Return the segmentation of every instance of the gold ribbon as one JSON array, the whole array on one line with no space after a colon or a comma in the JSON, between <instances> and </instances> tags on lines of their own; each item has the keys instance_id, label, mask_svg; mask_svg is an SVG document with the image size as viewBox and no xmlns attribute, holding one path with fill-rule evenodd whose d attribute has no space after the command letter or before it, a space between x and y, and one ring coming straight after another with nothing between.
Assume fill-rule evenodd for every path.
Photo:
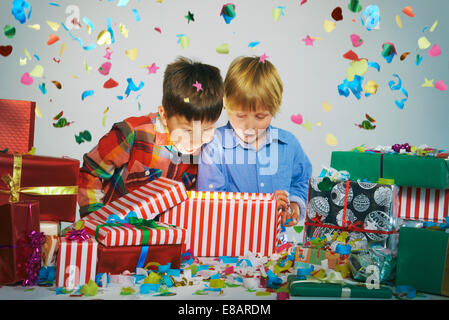
<instances>
[{"instance_id":1,"label":"gold ribbon","mask_svg":"<svg viewBox=\"0 0 449 320\"><path fill-rule=\"evenodd\" d=\"M45 196L50 195L76 195L78 192L78 186L52 186L30 187L21 187L22 161L22 155L18 154L14 154L13 173L12 178L10 174L8 174L0 178L4 181L8 188L8 190L4 190L0 189L0 194L10 194L9 202L18 202L20 199L20 193L31 195L41 195Z\"/></svg>"}]
</instances>

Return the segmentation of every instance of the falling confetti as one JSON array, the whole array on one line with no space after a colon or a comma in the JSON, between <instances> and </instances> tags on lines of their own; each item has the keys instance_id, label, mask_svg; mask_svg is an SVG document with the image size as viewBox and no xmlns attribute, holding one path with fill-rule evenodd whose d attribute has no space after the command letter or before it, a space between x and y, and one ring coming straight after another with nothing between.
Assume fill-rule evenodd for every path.
<instances>
[{"instance_id":1,"label":"falling confetti","mask_svg":"<svg viewBox=\"0 0 449 320\"><path fill-rule=\"evenodd\" d=\"M236 17L236 13L235 11L236 7L235 4L229 3L230 4L223 5L222 10L221 8L220 16L222 16L226 24L230 24L232 20Z\"/></svg>"},{"instance_id":2,"label":"falling confetti","mask_svg":"<svg viewBox=\"0 0 449 320\"><path fill-rule=\"evenodd\" d=\"M335 21L339 21L343 20L342 9L341 7L337 7L332 11L331 16Z\"/></svg>"},{"instance_id":3,"label":"falling confetti","mask_svg":"<svg viewBox=\"0 0 449 320\"><path fill-rule=\"evenodd\" d=\"M331 105L325 101L324 102L323 100L322 105L324 112L330 112L332 109L332 105Z\"/></svg>"},{"instance_id":4,"label":"falling confetti","mask_svg":"<svg viewBox=\"0 0 449 320\"><path fill-rule=\"evenodd\" d=\"M80 144L86 141L90 142L92 139L91 133L87 130L83 131L78 133L80 134L76 135L75 134L75 139L78 144Z\"/></svg>"},{"instance_id":5,"label":"falling confetti","mask_svg":"<svg viewBox=\"0 0 449 320\"><path fill-rule=\"evenodd\" d=\"M435 88L441 91L446 91L447 89L447 85L442 81L444 80L438 80L435 84Z\"/></svg>"},{"instance_id":6,"label":"falling confetti","mask_svg":"<svg viewBox=\"0 0 449 320\"><path fill-rule=\"evenodd\" d=\"M224 43L220 45L216 48L216 52L220 54L228 54L229 52L229 45L228 43Z\"/></svg>"},{"instance_id":7,"label":"falling confetti","mask_svg":"<svg viewBox=\"0 0 449 320\"><path fill-rule=\"evenodd\" d=\"M57 89L62 89L62 84L58 81L54 80L50 81L54 84Z\"/></svg>"},{"instance_id":8,"label":"falling confetti","mask_svg":"<svg viewBox=\"0 0 449 320\"><path fill-rule=\"evenodd\" d=\"M296 114L298 115L292 115L291 118L290 118L293 123L300 125L303 123L303 116L300 114Z\"/></svg>"},{"instance_id":9,"label":"falling confetti","mask_svg":"<svg viewBox=\"0 0 449 320\"><path fill-rule=\"evenodd\" d=\"M402 10L402 12L406 15L410 17L414 17L415 15L413 11L413 8L410 6L406 6L408 7L404 7Z\"/></svg>"},{"instance_id":10,"label":"falling confetti","mask_svg":"<svg viewBox=\"0 0 449 320\"><path fill-rule=\"evenodd\" d=\"M188 11L188 14L184 17L186 18L188 23L190 23L190 21L195 21L194 18L194 14L192 12Z\"/></svg>"},{"instance_id":11,"label":"falling confetti","mask_svg":"<svg viewBox=\"0 0 449 320\"><path fill-rule=\"evenodd\" d=\"M375 121L375 119L374 119L367 114L365 114L366 120L363 120L361 124L354 124L357 126L362 129L368 130L372 130L376 128L376 125L374 125Z\"/></svg>"},{"instance_id":12,"label":"falling confetti","mask_svg":"<svg viewBox=\"0 0 449 320\"><path fill-rule=\"evenodd\" d=\"M405 102L408 98L408 92L403 88L402 87L402 81L398 74L393 74L393 76L397 79L398 83L397 81L396 85L394 80L389 81L388 84L391 90L398 90L402 92L404 95L406 97L401 100L395 100L395 103L398 108L402 110L404 108L404 104Z\"/></svg>"},{"instance_id":13,"label":"falling confetti","mask_svg":"<svg viewBox=\"0 0 449 320\"><path fill-rule=\"evenodd\" d=\"M82 100L84 101L85 98L89 96L92 96L94 94L94 90L87 90L83 92L81 96Z\"/></svg>"},{"instance_id":14,"label":"falling confetti","mask_svg":"<svg viewBox=\"0 0 449 320\"><path fill-rule=\"evenodd\" d=\"M4 30L4 34L7 38L11 39L15 36L16 32L16 31L15 27L12 26L7 24L6 26L5 24Z\"/></svg>"},{"instance_id":15,"label":"falling confetti","mask_svg":"<svg viewBox=\"0 0 449 320\"><path fill-rule=\"evenodd\" d=\"M329 135L328 133L325 140L326 142L329 146L336 146L338 143L337 139L333 134L329 133Z\"/></svg>"},{"instance_id":16,"label":"falling confetti","mask_svg":"<svg viewBox=\"0 0 449 320\"><path fill-rule=\"evenodd\" d=\"M5 57L9 56L12 52L13 51L13 47L11 45L7 45L5 46L1 45L0 48L0 54Z\"/></svg>"},{"instance_id":17,"label":"falling confetti","mask_svg":"<svg viewBox=\"0 0 449 320\"><path fill-rule=\"evenodd\" d=\"M73 122L68 122L66 118L61 116L63 116L63 111L62 111L54 117L53 120L58 121L55 123L53 123L53 127L58 128L68 127L69 126L75 122L71 121Z\"/></svg>"},{"instance_id":18,"label":"falling confetti","mask_svg":"<svg viewBox=\"0 0 449 320\"><path fill-rule=\"evenodd\" d=\"M113 79L111 78L105 82L103 86L104 88L108 89L113 88L118 86L118 82L117 82Z\"/></svg>"}]
</instances>

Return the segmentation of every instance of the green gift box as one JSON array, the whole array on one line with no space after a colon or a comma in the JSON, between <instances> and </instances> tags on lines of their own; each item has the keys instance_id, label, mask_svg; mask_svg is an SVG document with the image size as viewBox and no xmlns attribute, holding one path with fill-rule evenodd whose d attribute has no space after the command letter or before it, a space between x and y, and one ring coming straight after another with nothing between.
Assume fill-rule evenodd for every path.
<instances>
[{"instance_id":1,"label":"green gift box","mask_svg":"<svg viewBox=\"0 0 449 320\"><path fill-rule=\"evenodd\" d=\"M369 288L365 285L360 285L346 284L342 285L337 283L321 283L316 280L302 280L298 277L294 275L290 275L288 278L288 282L290 295L295 296L318 297L340 297L363 298L392 299L392 290L388 287L382 285L377 289L373 288Z\"/></svg>"},{"instance_id":2,"label":"green gift box","mask_svg":"<svg viewBox=\"0 0 449 320\"><path fill-rule=\"evenodd\" d=\"M449 233L436 230L405 227L400 228L396 276L396 285L408 285L413 287L417 290L434 294L449 296Z\"/></svg>"},{"instance_id":3,"label":"green gift box","mask_svg":"<svg viewBox=\"0 0 449 320\"><path fill-rule=\"evenodd\" d=\"M339 171L344 170L349 172L351 180L366 179L375 183L379 178L394 179L395 184L401 186L411 186L424 188L449 189L449 159L425 156L420 156L392 153L364 152L340 151L333 151L331 157L331 167Z\"/></svg>"}]
</instances>

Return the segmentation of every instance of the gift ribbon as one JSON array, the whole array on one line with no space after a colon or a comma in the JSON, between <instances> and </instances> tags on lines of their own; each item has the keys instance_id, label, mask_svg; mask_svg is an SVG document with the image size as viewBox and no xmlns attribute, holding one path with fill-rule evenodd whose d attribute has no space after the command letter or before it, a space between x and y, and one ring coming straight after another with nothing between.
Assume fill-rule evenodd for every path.
<instances>
[{"instance_id":1,"label":"gift ribbon","mask_svg":"<svg viewBox=\"0 0 449 320\"><path fill-rule=\"evenodd\" d=\"M45 241L45 236L42 232L32 231L28 235L31 240L32 252L26 264L26 271L27 275L26 279L22 281L22 286L30 286L35 285L39 278L39 273L41 265L41 247ZM31 205L29 205L29 209L31 212Z\"/></svg>"},{"instance_id":2,"label":"gift ribbon","mask_svg":"<svg viewBox=\"0 0 449 320\"><path fill-rule=\"evenodd\" d=\"M71 230L66 234L65 239L72 241L85 241L89 239L90 237L89 235L84 228L83 229L77 230Z\"/></svg>"},{"instance_id":3,"label":"gift ribbon","mask_svg":"<svg viewBox=\"0 0 449 320\"><path fill-rule=\"evenodd\" d=\"M1 178L5 183L9 190L0 189L0 193L6 194L10 194L9 202L18 202L20 199L20 193L32 195L77 195L78 191L78 186L62 186L28 187L21 187L22 161L22 155L18 154L14 154L13 171L13 175L7 174Z\"/></svg>"},{"instance_id":4,"label":"gift ribbon","mask_svg":"<svg viewBox=\"0 0 449 320\"><path fill-rule=\"evenodd\" d=\"M310 276L304 276L307 278L303 280L296 280L291 282L290 287L295 284L298 283L330 283L344 285L344 280L340 272L330 272L327 276L321 279L316 277Z\"/></svg>"}]
</instances>

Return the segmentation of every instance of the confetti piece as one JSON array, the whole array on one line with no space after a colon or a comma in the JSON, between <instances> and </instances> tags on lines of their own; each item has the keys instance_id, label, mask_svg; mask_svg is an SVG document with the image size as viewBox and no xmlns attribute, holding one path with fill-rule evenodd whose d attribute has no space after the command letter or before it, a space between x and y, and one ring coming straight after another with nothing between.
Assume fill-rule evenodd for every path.
<instances>
[{"instance_id":1,"label":"confetti piece","mask_svg":"<svg viewBox=\"0 0 449 320\"><path fill-rule=\"evenodd\" d=\"M355 34L351 34L350 37L351 42L354 47L358 47L362 45L363 44L363 40L361 39L359 35Z\"/></svg>"},{"instance_id":2,"label":"confetti piece","mask_svg":"<svg viewBox=\"0 0 449 320\"><path fill-rule=\"evenodd\" d=\"M11 45L7 45L5 46L1 45L0 48L0 54L5 57L9 56L12 52L13 51L13 47Z\"/></svg>"},{"instance_id":3,"label":"confetti piece","mask_svg":"<svg viewBox=\"0 0 449 320\"><path fill-rule=\"evenodd\" d=\"M336 146L338 143L337 139L334 135L329 133L326 137L325 142L326 140L326 143L330 146Z\"/></svg>"},{"instance_id":4,"label":"confetti piece","mask_svg":"<svg viewBox=\"0 0 449 320\"><path fill-rule=\"evenodd\" d=\"M418 39L418 45L419 49L427 49L431 44L425 36L423 36Z\"/></svg>"},{"instance_id":5,"label":"confetti piece","mask_svg":"<svg viewBox=\"0 0 449 320\"><path fill-rule=\"evenodd\" d=\"M390 42L385 42L387 43L382 44L382 50L381 54L385 59L388 62L386 63L391 63L391 62L396 54L397 54L394 44Z\"/></svg>"},{"instance_id":6,"label":"confetti piece","mask_svg":"<svg viewBox=\"0 0 449 320\"><path fill-rule=\"evenodd\" d=\"M228 43L224 43L220 45L216 48L216 52L220 54L228 54L229 52L229 45Z\"/></svg>"},{"instance_id":7,"label":"confetti piece","mask_svg":"<svg viewBox=\"0 0 449 320\"><path fill-rule=\"evenodd\" d=\"M313 39L308 35L307 34L306 38L305 38L301 40L306 43L304 44L307 46L313 46L314 40L315 39Z\"/></svg>"},{"instance_id":8,"label":"confetti piece","mask_svg":"<svg viewBox=\"0 0 449 320\"><path fill-rule=\"evenodd\" d=\"M128 38L129 31L124 24L120 23L119 28L121 34L126 38Z\"/></svg>"},{"instance_id":9,"label":"confetti piece","mask_svg":"<svg viewBox=\"0 0 449 320\"><path fill-rule=\"evenodd\" d=\"M332 21L328 20L325 20L323 26L325 31L329 33L330 32L332 32L336 27L336 23Z\"/></svg>"},{"instance_id":10,"label":"confetti piece","mask_svg":"<svg viewBox=\"0 0 449 320\"><path fill-rule=\"evenodd\" d=\"M21 83L25 85L29 85L33 84L34 81L33 76L32 78L28 72L25 72L22 76L20 80Z\"/></svg>"},{"instance_id":11,"label":"confetti piece","mask_svg":"<svg viewBox=\"0 0 449 320\"><path fill-rule=\"evenodd\" d=\"M81 97L83 101L86 97L91 96L94 94L94 90L87 90L83 92L81 96Z\"/></svg>"},{"instance_id":12,"label":"confetti piece","mask_svg":"<svg viewBox=\"0 0 449 320\"><path fill-rule=\"evenodd\" d=\"M128 5L129 0L118 0L117 7L126 7L127 3Z\"/></svg>"},{"instance_id":13,"label":"confetti piece","mask_svg":"<svg viewBox=\"0 0 449 320\"><path fill-rule=\"evenodd\" d=\"M42 118L42 113L40 107L36 105L35 109L35 113L38 118Z\"/></svg>"},{"instance_id":14,"label":"confetti piece","mask_svg":"<svg viewBox=\"0 0 449 320\"><path fill-rule=\"evenodd\" d=\"M265 63L265 60L270 57L268 56L264 53L263 54L261 57L260 55L259 62Z\"/></svg>"},{"instance_id":15,"label":"confetti piece","mask_svg":"<svg viewBox=\"0 0 449 320\"><path fill-rule=\"evenodd\" d=\"M137 291L131 287L125 287L121 289L120 295L131 295L135 293Z\"/></svg>"},{"instance_id":16,"label":"confetti piece","mask_svg":"<svg viewBox=\"0 0 449 320\"><path fill-rule=\"evenodd\" d=\"M430 80L426 78L425 77L424 82L421 86L422 87L434 87L434 82L433 84L434 79Z\"/></svg>"},{"instance_id":17,"label":"confetti piece","mask_svg":"<svg viewBox=\"0 0 449 320\"><path fill-rule=\"evenodd\" d=\"M359 0L350 0L349 4L348 5L348 9L353 12L356 13L361 11L362 10L362 6L359 4Z\"/></svg>"},{"instance_id":18,"label":"confetti piece","mask_svg":"<svg viewBox=\"0 0 449 320\"><path fill-rule=\"evenodd\" d=\"M294 229L296 233L301 233L303 231L304 227L305 226L293 226L293 230Z\"/></svg>"},{"instance_id":19,"label":"confetti piece","mask_svg":"<svg viewBox=\"0 0 449 320\"><path fill-rule=\"evenodd\" d=\"M61 89L62 88L62 84L59 82L55 80L50 81L57 87L55 88Z\"/></svg>"},{"instance_id":20,"label":"confetti piece","mask_svg":"<svg viewBox=\"0 0 449 320\"><path fill-rule=\"evenodd\" d=\"M130 91L137 91L143 88L145 82L141 81L138 87L135 85L132 79L133 78L127 78L128 85L125 91L126 96L128 97L130 93Z\"/></svg>"},{"instance_id":21,"label":"confetti piece","mask_svg":"<svg viewBox=\"0 0 449 320\"><path fill-rule=\"evenodd\" d=\"M432 57L435 57L440 55L441 54L441 50L439 46L436 44L434 44L431 49L428 50L428 55Z\"/></svg>"},{"instance_id":22,"label":"confetti piece","mask_svg":"<svg viewBox=\"0 0 449 320\"><path fill-rule=\"evenodd\" d=\"M278 22L280 19L280 17L285 15L284 11L285 9L285 7L283 6L278 6L272 10L272 16L275 22Z\"/></svg>"},{"instance_id":23,"label":"confetti piece","mask_svg":"<svg viewBox=\"0 0 449 320\"><path fill-rule=\"evenodd\" d=\"M19 65L22 66L27 64L27 58L21 59L23 58L19 58Z\"/></svg>"},{"instance_id":24,"label":"confetti piece","mask_svg":"<svg viewBox=\"0 0 449 320\"><path fill-rule=\"evenodd\" d=\"M154 30L160 33L162 32L160 27L155 27Z\"/></svg>"},{"instance_id":25,"label":"confetti piece","mask_svg":"<svg viewBox=\"0 0 449 320\"><path fill-rule=\"evenodd\" d=\"M89 73L92 69L92 67L87 64L87 61L84 61L84 70Z\"/></svg>"},{"instance_id":26,"label":"confetti piece","mask_svg":"<svg viewBox=\"0 0 449 320\"><path fill-rule=\"evenodd\" d=\"M408 7L404 7L402 10L402 12L406 15L410 17L414 17L416 15L413 12L413 8L410 6L406 6Z\"/></svg>"},{"instance_id":27,"label":"confetti piece","mask_svg":"<svg viewBox=\"0 0 449 320\"><path fill-rule=\"evenodd\" d=\"M4 30L4 34L7 38L11 39L15 36L16 32L16 31L15 27L12 26L8 24L6 26L5 24Z\"/></svg>"},{"instance_id":28,"label":"confetti piece","mask_svg":"<svg viewBox=\"0 0 449 320\"><path fill-rule=\"evenodd\" d=\"M89 142L93 139L92 138L91 133L87 130L83 131L78 133L80 134L76 135L75 134L75 139L78 144L80 144L86 141Z\"/></svg>"},{"instance_id":29,"label":"confetti piece","mask_svg":"<svg viewBox=\"0 0 449 320\"><path fill-rule=\"evenodd\" d=\"M303 123L303 116L300 114L296 114L298 115L292 115L291 118L290 118L293 123L300 125Z\"/></svg>"},{"instance_id":30,"label":"confetti piece","mask_svg":"<svg viewBox=\"0 0 449 320\"><path fill-rule=\"evenodd\" d=\"M160 69L155 63L151 63L153 64L150 66L145 66L147 69L148 70L148 74L156 74L157 70Z\"/></svg>"},{"instance_id":31,"label":"confetti piece","mask_svg":"<svg viewBox=\"0 0 449 320\"><path fill-rule=\"evenodd\" d=\"M438 24L438 20L436 20L433 24L430 29L430 32L433 32L437 26Z\"/></svg>"},{"instance_id":32,"label":"confetti piece","mask_svg":"<svg viewBox=\"0 0 449 320\"><path fill-rule=\"evenodd\" d=\"M324 102L323 100L322 105L324 112L330 112L332 109L332 105L331 105L325 101Z\"/></svg>"},{"instance_id":33,"label":"confetti piece","mask_svg":"<svg viewBox=\"0 0 449 320\"><path fill-rule=\"evenodd\" d=\"M222 16L226 24L230 24L232 20L236 17L236 13L235 11L236 7L235 4L229 3L224 5L223 6L219 15Z\"/></svg>"},{"instance_id":34,"label":"confetti piece","mask_svg":"<svg viewBox=\"0 0 449 320\"><path fill-rule=\"evenodd\" d=\"M57 32L60 26L60 24L56 22L50 21L47 20L46 22L52 30L56 32L56 30Z\"/></svg>"},{"instance_id":35,"label":"confetti piece","mask_svg":"<svg viewBox=\"0 0 449 320\"><path fill-rule=\"evenodd\" d=\"M32 8L28 1L24 0L14 0L12 3L12 9L11 13L15 18L17 20L22 24L25 23L27 18L29 19L32 11ZM29 8L28 15L26 15L25 10L28 10Z\"/></svg>"},{"instance_id":36,"label":"confetti piece","mask_svg":"<svg viewBox=\"0 0 449 320\"><path fill-rule=\"evenodd\" d=\"M83 21L87 26L89 36L95 28L94 27L93 23L86 17L85 18L84 16Z\"/></svg>"},{"instance_id":37,"label":"confetti piece","mask_svg":"<svg viewBox=\"0 0 449 320\"><path fill-rule=\"evenodd\" d=\"M60 40L59 36L58 36L54 34L50 34L49 39L48 37L47 45L51 45L55 43Z\"/></svg>"},{"instance_id":38,"label":"confetti piece","mask_svg":"<svg viewBox=\"0 0 449 320\"><path fill-rule=\"evenodd\" d=\"M132 9L132 11L134 15L136 22L139 22L141 19L140 14L137 9Z\"/></svg>"},{"instance_id":39,"label":"confetti piece","mask_svg":"<svg viewBox=\"0 0 449 320\"><path fill-rule=\"evenodd\" d=\"M256 49L254 48L260 44L260 41L256 41L255 42L251 42L248 44L248 48L249 47L252 49Z\"/></svg>"},{"instance_id":40,"label":"confetti piece","mask_svg":"<svg viewBox=\"0 0 449 320\"><path fill-rule=\"evenodd\" d=\"M30 76L34 77L38 77L39 78L43 76L44 68L40 65L36 65L30 73Z\"/></svg>"},{"instance_id":41,"label":"confetti piece","mask_svg":"<svg viewBox=\"0 0 449 320\"><path fill-rule=\"evenodd\" d=\"M311 132L312 132L312 130L313 124L308 121L307 119L302 125L305 129Z\"/></svg>"},{"instance_id":42,"label":"confetti piece","mask_svg":"<svg viewBox=\"0 0 449 320\"><path fill-rule=\"evenodd\" d=\"M402 61L410 54L412 53L410 52L403 52L405 53L401 54L400 59Z\"/></svg>"},{"instance_id":43,"label":"confetti piece","mask_svg":"<svg viewBox=\"0 0 449 320\"><path fill-rule=\"evenodd\" d=\"M194 18L194 14L192 12L188 11L188 14L184 17L186 18L188 23L190 23L190 21L195 21Z\"/></svg>"},{"instance_id":44,"label":"confetti piece","mask_svg":"<svg viewBox=\"0 0 449 320\"><path fill-rule=\"evenodd\" d=\"M178 43L180 43L182 48L185 49L186 49L190 46L189 45L190 38L184 34L179 34L175 36L178 38L177 44Z\"/></svg>"},{"instance_id":45,"label":"confetti piece","mask_svg":"<svg viewBox=\"0 0 449 320\"><path fill-rule=\"evenodd\" d=\"M406 97L401 100L395 100L395 103L398 108L402 110L404 108L404 104L405 102L408 98L408 92L403 88L402 87L402 81L398 74L393 74L393 76L397 79L398 83L397 81L396 85L394 80L389 81L388 84L391 90L400 90L404 95Z\"/></svg>"},{"instance_id":46,"label":"confetti piece","mask_svg":"<svg viewBox=\"0 0 449 320\"><path fill-rule=\"evenodd\" d=\"M418 54L416 55L415 64L418 66L420 64L423 58L423 57Z\"/></svg>"},{"instance_id":47,"label":"confetti piece","mask_svg":"<svg viewBox=\"0 0 449 320\"><path fill-rule=\"evenodd\" d=\"M342 9L341 7L337 7L335 8L334 8L331 14L331 16L335 21L339 21L343 20Z\"/></svg>"},{"instance_id":48,"label":"confetti piece","mask_svg":"<svg viewBox=\"0 0 449 320\"><path fill-rule=\"evenodd\" d=\"M346 97L350 96L349 95L351 91L357 99L361 99L361 93L363 90L361 86L361 83L364 77L357 75L356 74L353 81L349 81L345 78L342 83L337 87L339 94L344 96Z\"/></svg>"},{"instance_id":49,"label":"confetti piece","mask_svg":"<svg viewBox=\"0 0 449 320\"><path fill-rule=\"evenodd\" d=\"M402 26L402 22L401 19L399 15L396 15L395 17L396 23L400 29L401 27L402 29L403 24Z\"/></svg>"},{"instance_id":50,"label":"confetti piece","mask_svg":"<svg viewBox=\"0 0 449 320\"><path fill-rule=\"evenodd\" d=\"M78 41L83 49L87 51L87 50L91 50L96 48L96 45L93 43L89 45L85 46L80 38L74 36L71 32L65 25L66 24L62 23L63 28L68 32L70 37L74 40Z\"/></svg>"},{"instance_id":51,"label":"confetti piece","mask_svg":"<svg viewBox=\"0 0 449 320\"><path fill-rule=\"evenodd\" d=\"M27 49L25 48L24 47L24 52L28 59L28 60L32 60L31 56Z\"/></svg>"},{"instance_id":52,"label":"confetti piece","mask_svg":"<svg viewBox=\"0 0 449 320\"><path fill-rule=\"evenodd\" d=\"M106 62L102 64L98 69L99 73L103 75L108 75L110 71L112 64L110 62Z\"/></svg>"},{"instance_id":53,"label":"confetti piece","mask_svg":"<svg viewBox=\"0 0 449 320\"><path fill-rule=\"evenodd\" d=\"M108 46L106 49L106 55L105 53L104 58L105 58L109 60L111 59L111 55L113 52L114 51L109 51L110 49Z\"/></svg>"},{"instance_id":54,"label":"confetti piece","mask_svg":"<svg viewBox=\"0 0 449 320\"><path fill-rule=\"evenodd\" d=\"M71 121L73 122L68 122L66 118L61 116L63 116L63 111L62 111L54 117L53 116L53 120L58 121L55 123L53 123L53 127L58 128L62 128L68 126L69 126L75 122Z\"/></svg>"},{"instance_id":55,"label":"confetti piece","mask_svg":"<svg viewBox=\"0 0 449 320\"><path fill-rule=\"evenodd\" d=\"M441 91L445 91L447 90L447 86L442 80L438 80L435 84L435 88Z\"/></svg>"},{"instance_id":56,"label":"confetti piece","mask_svg":"<svg viewBox=\"0 0 449 320\"><path fill-rule=\"evenodd\" d=\"M112 38L110 32L106 30L101 30L97 37L97 44L100 45L100 46L105 44L110 45L112 42Z\"/></svg>"},{"instance_id":57,"label":"confetti piece","mask_svg":"<svg viewBox=\"0 0 449 320\"><path fill-rule=\"evenodd\" d=\"M378 84L373 80L369 80L365 86L363 88L365 92L370 94L374 94L376 93L378 88Z\"/></svg>"},{"instance_id":58,"label":"confetti piece","mask_svg":"<svg viewBox=\"0 0 449 320\"><path fill-rule=\"evenodd\" d=\"M65 50L66 46L66 45L64 42L61 46L59 54L60 58L61 57Z\"/></svg>"},{"instance_id":59,"label":"confetti piece","mask_svg":"<svg viewBox=\"0 0 449 320\"><path fill-rule=\"evenodd\" d=\"M366 26L366 30L370 31L374 29L379 29L380 17L379 7L376 5L368 5L370 6L366 7L362 15L361 20L362 26Z\"/></svg>"},{"instance_id":60,"label":"confetti piece","mask_svg":"<svg viewBox=\"0 0 449 320\"><path fill-rule=\"evenodd\" d=\"M188 97L186 98L184 98L184 102L186 103L190 103L190 101Z\"/></svg>"},{"instance_id":61,"label":"confetti piece","mask_svg":"<svg viewBox=\"0 0 449 320\"><path fill-rule=\"evenodd\" d=\"M117 82L113 79L111 78L105 82L103 86L104 88L108 89L113 88L118 86L118 82Z\"/></svg>"},{"instance_id":62,"label":"confetti piece","mask_svg":"<svg viewBox=\"0 0 449 320\"><path fill-rule=\"evenodd\" d=\"M32 25L28 25L28 27L37 31L38 30L40 30L40 25L38 24L34 24Z\"/></svg>"},{"instance_id":63,"label":"confetti piece","mask_svg":"<svg viewBox=\"0 0 449 320\"><path fill-rule=\"evenodd\" d=\"M196 80L195 84L193 84L194 88L195 86L196 88L197 93L199 91L203 91L202 84L197 81Z\"/></svg>"},{"instance_id":64,"label":"confetti piece","mask_svg":"<svg viewBox=\"0 0 449 320\"><path fill-rule=\"evenodd\" d=\"M271 292L265 291L258 291L257 293L256 291L256 296L270 296L271 294Z\"/></svg>"},{"instance_id":65,"label":"confetti piece","mask_svg":"<svg viewBox=\"0 0 449 320\"><path fill-rule=\"evenodd\" d=\"M368 63L366 59L360 59L362 60L354 61L350 62L350 66L347 69L347 80L351 82L352 81L353 81L355 76L357 75L361 76L365 74L367 72L368 68Z\"/></svg>"}]
</instances>

